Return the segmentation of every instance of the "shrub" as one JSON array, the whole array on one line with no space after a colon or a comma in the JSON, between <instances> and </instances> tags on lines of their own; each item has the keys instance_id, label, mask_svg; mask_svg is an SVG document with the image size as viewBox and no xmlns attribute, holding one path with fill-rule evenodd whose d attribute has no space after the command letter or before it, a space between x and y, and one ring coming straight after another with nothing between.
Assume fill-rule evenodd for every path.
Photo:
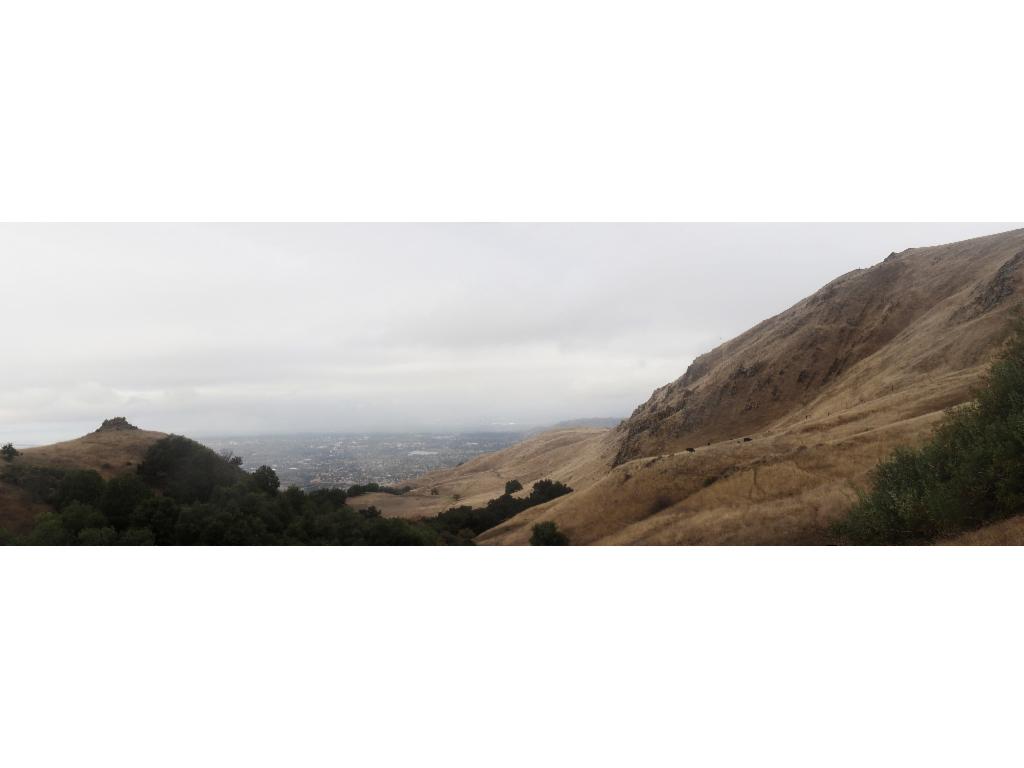
<instances>
[{"instance_id":1,"label":"shrub","mask_svg":"<svg viewBox=\"0 0 1024 768\"><path fill-rule=\"evenodd\" d=\"M66 474L65 470L49 467L38 467L19 463L5 468L3 479L25 491L35 501L53 505L56 501L59 487Z\"/></svg>"},{"instance_id":2,"label":"shrub","mask_svg":"<svg viewBox=\"0 0 1024 768\"><path fill-rule=\"evenodd\" d=\"M567 536L558 530L557 525L553 522L544 522L536 524L533 528L530 542L531 546L565 546L569 545L569 540Z\"/></svg>"},{"instance_id":3,"label":"shrub","mask_svg":"<svg viewBox=\"0 0 1024 768\"><path fill-rule=\"evenodd\" d=\"M1024 328L1019 321L1003 355L992 367L974 403L948 412L930 440L920 448L897 450L874 470L869 488L836 530L842 541L858 544L920 544L1024 512Z\"/></svg>"},{"instance_id":4,"label":"shrub","mask_svg":"<svg viewBox=\"0 0 1024 768\"><path fill-rule=\"evenodd\" d=\"M15 458L21 454L11 443L7 443L0 448L0 455L5 461L10 462Z\"/></svg>"},{"instance_id":5,"label":"shrub","mask_svg":"<svg viewBox=\"0 0 1024 768\"><path fill-rule=\"evenodd\" d=\"M528 499L530 506L541 504L571 493L573 489L563 483L546 479L538 482L533 486L531 493Z\"/></svg>"}]
</instances>

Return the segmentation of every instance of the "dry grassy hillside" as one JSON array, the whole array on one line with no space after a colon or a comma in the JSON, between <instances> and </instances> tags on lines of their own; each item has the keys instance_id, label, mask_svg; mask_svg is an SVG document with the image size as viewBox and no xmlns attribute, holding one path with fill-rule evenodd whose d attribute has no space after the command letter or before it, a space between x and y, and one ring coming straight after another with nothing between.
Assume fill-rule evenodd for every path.
<instances>
[{"instance_id":1,"label":"dry grassy hillside","mask_svg":"<svg viewBox=\"0 0 1024 768\"><path fill-rule=\"evenodd\" d=\"M36 515L48 509L45 505L34 503L24 491L3 479L5 469L21 466L70 470L94 470L107 479L128 472L133 472L151 445L167 435L163 433L136 429L122 419L113 419L108 421L97 431L78 439L46 446L25 449L20 456L8 465L0 464L0 527L15 533L23 532L30 528Z\"/></svg>"},{"instance_id":2,"label":"dry grassy hillside","mask_svg":"<svg viewBox=\"0 0 1024 768\"><path fill-rule=\"evenodd\" d=\"M557 479L575 488L592 485L606 472L615 454L616 444L609 429L587 428L567 428L541 433L505 450L476 458L458 467L431 473L411 481L413 489L406 495L370 494L353 499L352 504L360 508L376 505L386 516L412 518L435 515L451 507L462 505L480 506L503 493L506 481L519 480L528 490L535 481L547 478Z\"/></svg>"},{"instance_id":3,"label":"dry grassy hillside","mask_svg":"<svg viewBox=\"0 0 1024 768\"><path fill-rule=\"evenodd\" d=\"M1010 314L1019 303L1024 275L1024 230L990 237L894 254L877 266L845 275L802 302L698 359L679 380L659 390L603 443L614 446L615 457L600 474L592 466L586 476L600 479L571 495L529 511L481 536L480 543L524 544L534 522L553 519L577 544L826 543L830 523L843 514L876 462L895 446L923 440L945 408L967 401L1008 332Z\"/></svg>"},{"instance_id":4,"label":"dry grassy hillside","mask_svg":"<svg viewBox=\"0 0 1024 768\"><path fill-rule=\"evenodd\" d=\"M698 359L680 379L659 390L624 425L619 461L680 449L807 418L843 411L903 391L917 391L936 378L964 372L985 364L1006 329L1006 313L1020 289L1024 252L1024 230L943 246L910 250L890 256L881 264L843 276L795 306ZM950 400L962 399L963 391L950 392Z\"/></svg>"}]
</instances>

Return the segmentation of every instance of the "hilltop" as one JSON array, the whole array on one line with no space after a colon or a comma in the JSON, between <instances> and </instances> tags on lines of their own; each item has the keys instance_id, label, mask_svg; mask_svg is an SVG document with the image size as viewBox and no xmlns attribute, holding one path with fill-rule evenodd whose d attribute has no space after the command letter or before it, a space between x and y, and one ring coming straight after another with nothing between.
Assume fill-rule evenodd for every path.
<instances>
[{"instance_id":1,"label":"hilltop","mask_svg":"<svg viewBox=\"0 0 1024 768\"><path fill-rule=\"evenodd\" d=\"M163 432L146 431L133 426L123 417L105 420L96 431L77 439L45 446L24 449L19 457L9 463L0 463L0 526L18 534L30 528L36 515L47 510L46 506L35 501L25 487L24 479L19 481L14 475L29 470L36 472L79 470L95 470L106 480L135 472L150 446L166 436Z\"/></svg>"},{"instance_id":2,"label":"hilltop","mask_svg":"<svg viewBox=\"0 0 1024 768\"><path fill-rule=\"evenodd\" d=\"M570 483L577 492L526 512L479 537L479 543L524 544L535 521L552 520L578 544L771 544L827 543L830 525L847 511L871 469L895 446L920 443L947 408L968 401L1007 336L1011 314L1020 301L1024 266L1024 230L951 244L892 253L877 265L841 276L796 305L697 359L679 379L659 389L616 429L579 432L563 452L547 454L544 447L557 433L542 434L511 449L414 483L415 496L435 484L466 491L478 498L497 492L500 480L524 469ZM521 465L523 456L534 457L528 468Z\"/></svg>"}]
</instances>

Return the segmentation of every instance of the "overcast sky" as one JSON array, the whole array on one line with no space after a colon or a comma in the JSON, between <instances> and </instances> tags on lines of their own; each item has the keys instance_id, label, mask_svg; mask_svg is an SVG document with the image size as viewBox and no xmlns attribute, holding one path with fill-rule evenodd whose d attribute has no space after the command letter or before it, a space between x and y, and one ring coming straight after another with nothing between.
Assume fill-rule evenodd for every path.
<instances>
[{"instance_id":1,"label":"overcast sky","mask_svg":"<svg viewBox=\"0 0 1024 768\"><path fill-rule=\"evenodd\" d=\"M627 415L656 388L680 376L694 357L801 299L840 274L879 262L892 252L1012 229L1016 224L668 225L625 224L505 225L45 225L0 225L0 297L4 362L0 385L0 440L29 444L74 437L96 428L103 418L122 414L141 427L201 436L284 432L447 430L514 424L535 425L582 417Z\"/></svg>"}]
</instances>

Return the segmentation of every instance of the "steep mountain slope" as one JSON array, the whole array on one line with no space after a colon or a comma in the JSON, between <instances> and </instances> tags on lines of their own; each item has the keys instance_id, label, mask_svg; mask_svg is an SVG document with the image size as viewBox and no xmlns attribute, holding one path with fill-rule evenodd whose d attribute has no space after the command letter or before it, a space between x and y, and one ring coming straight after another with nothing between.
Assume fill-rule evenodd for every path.
<instances>
[{"instance_id":1,"label":"steep mountain slope","mask_svg":"<svg viewBox=\"0 0 1024 768\"><path fill-rule=\"evenodd\" d=\"M987 361L993 342L1001 338L1011 297L1019 290L1024 258L1024 232L1020 231L941 247L916 249L892 255L879 265L842 276L807 299L696 360L682 378L659 390L626 423L619 462L757 431L794 418L841 410L907 388L917 389L927 379L969 369Z\"/></svg>"},{"instance_id":2,"label":"steep mountain slope","mask_svg":"<svg viewBox=\"0 0 1024 768\"><path fill-rule=\"evenodd\" d=\"M1011 311L1019 304L1024 276L1024 230L943 246L907 250L871 268L846 274L797 305L698 359L680 379L662 388L606 439L615 445L615 457L597 482L567 497L536 508L481 536L481 543L525 544L535 520L554 520L577 543L804 543L828 541L828 524L843 513L873 465L893 447L924 438L945 408L965 402L1006 337Z\"/></svg>"}]
</instances>

